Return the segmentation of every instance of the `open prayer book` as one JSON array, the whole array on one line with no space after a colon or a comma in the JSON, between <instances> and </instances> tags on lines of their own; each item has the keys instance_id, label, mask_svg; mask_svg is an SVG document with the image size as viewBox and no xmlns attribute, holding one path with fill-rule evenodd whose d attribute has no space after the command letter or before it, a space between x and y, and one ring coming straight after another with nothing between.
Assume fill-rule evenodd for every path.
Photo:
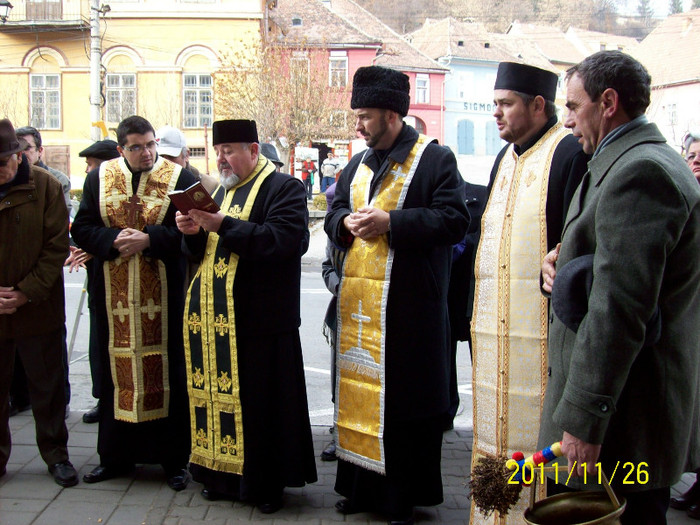
<instances>
[{"instance_id":1,"label":"open prayer book","mask_svg":"<svg viewBox=\"0 0 700 525\"><path fill-rule=\"evenodd\" d=\"M203 186L199 180L184 190L179 190L168 193L169 198L181 213L186 214L192 209L197 209L212 213L218 212L220 208Z\"/></svg>"}]
</instances>

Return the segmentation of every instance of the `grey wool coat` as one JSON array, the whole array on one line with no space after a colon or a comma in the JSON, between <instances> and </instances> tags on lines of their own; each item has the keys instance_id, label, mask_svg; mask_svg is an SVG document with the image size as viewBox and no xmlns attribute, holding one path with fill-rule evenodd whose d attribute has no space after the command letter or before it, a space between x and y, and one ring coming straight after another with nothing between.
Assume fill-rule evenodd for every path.
<instances>
[{"instance_id":1,"label":"grey wool coat","mask_svg":"<svg viewBox=\"0 0 700 525\"><path fill-rule=\"evenodd\" d=\"M613 486L626 493L671 486L685 470L700 465L694 456L700 451L698 398L700 374L700 187L677 152L668 146L655 124L646 123L611 142L589 162L589 168L571 202L564 228L557 268L578 256L594 253L593 278L587 312L576 334L550 313L548 354L550 375L545 398L539 444L544 447L562 438L563 430L589 443L602 444L600 461ZM662 336L656 344L643 348L646 325L659 304Z\"/></svg>"}]
</instances>

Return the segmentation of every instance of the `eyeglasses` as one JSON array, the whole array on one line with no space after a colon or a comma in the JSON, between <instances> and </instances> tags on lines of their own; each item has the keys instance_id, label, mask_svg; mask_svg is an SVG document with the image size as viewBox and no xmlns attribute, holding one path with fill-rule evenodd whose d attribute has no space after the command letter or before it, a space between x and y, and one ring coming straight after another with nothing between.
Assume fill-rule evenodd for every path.
<instances>
[{"instance_id":1,"label":"eyeglasses","mask_svg":"<svg viewBox=\"0 0 700 525\"><path fill-rule=\"evenodd\" d=\"M151 141L144 145L138 145L140 144L129 146L124 146L123 149L129 152L138 153L142 152L145 149L151 150L155 149L157 145L156 141Z\"/></svg>"}]
</instances>

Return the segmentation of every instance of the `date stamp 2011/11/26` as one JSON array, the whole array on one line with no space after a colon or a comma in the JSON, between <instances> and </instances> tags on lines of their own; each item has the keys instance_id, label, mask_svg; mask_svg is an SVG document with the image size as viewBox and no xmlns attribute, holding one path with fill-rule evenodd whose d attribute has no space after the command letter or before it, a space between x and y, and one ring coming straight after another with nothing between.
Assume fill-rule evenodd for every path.
<instances>
[{"instance_id":1,"label":"date stamp 2011/11/26","mask_svg":"<svg viewBox=\"0 0 700 525\"><path fill-rule=\"evenodd\" d=\"M622 485L633 485L635 484L644 485L649 482L648 463L642 462L637 464L630 462L621 463L619 460L609 478L610 485L617 474L623 476ZM534 466L526 463L521 468L520 464L512 473L508 481L509 484L521 484L520 478L524 484L529 484L535 481L535 477L539 477L538 481L542 484L546 481L545 474L545 467L544 463ZM586 463L580 464L584 469L584 473L582 477L583 484L588 483L589 479L602 485L603 481L603 473L601 463L595 463L595 474L589 474L586 469ZM563 476L560 477L559 469L555 467L554 472L554 480L557 484L564 480ZM568 473L564 484L568 485L577 466L575 461L572 470ZM557 467L557 463L553 463L552 466ZM622 472L617 472L619 468Z\"/></svg>"}]
</instances>

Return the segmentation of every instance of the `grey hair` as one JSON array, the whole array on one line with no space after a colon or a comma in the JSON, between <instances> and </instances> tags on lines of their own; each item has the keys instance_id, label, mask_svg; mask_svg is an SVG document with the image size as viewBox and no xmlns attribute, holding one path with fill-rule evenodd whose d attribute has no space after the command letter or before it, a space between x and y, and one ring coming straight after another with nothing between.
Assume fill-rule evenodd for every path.
<instances>
[{"instance_id":1,"label":"grey hair","mask_svg":"<svg viewBox=\"0 0 700 525\"><path fill-rule=\"evenodd\" d=\"M700 141L700 130L693 131L688 131L685 136L683 140L683 147L685 152L687 152L692 144Z\"/></svg>"}]
</instances>

